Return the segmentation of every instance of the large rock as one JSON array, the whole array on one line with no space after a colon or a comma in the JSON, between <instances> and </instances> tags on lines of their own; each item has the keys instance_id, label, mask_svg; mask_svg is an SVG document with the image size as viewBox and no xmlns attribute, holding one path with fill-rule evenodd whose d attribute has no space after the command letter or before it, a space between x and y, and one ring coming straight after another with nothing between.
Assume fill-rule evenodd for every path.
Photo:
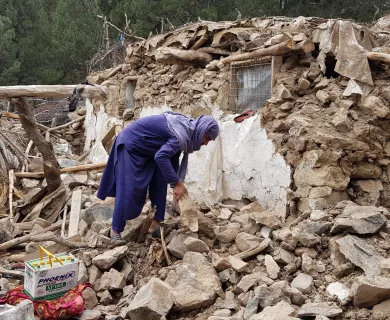
<instances>
[{"instance_id":1,"label":"large rock","mask_svg":"<svg viewBox=\"0 0 390 320\"><path fill-rule=\"evenodd\" d=\"M235 243L237 247L240 251L245 251L258 247L262 240L258 237L245 232L241 232L236 236Z\"/></svg>"},{"instance_id":2,"label":"large rock","mask_svg":"<svg viewBox=\"0 0 390 320\"><path fill-rule=\"evenodd\" d=\"M302 306L298 313L299 318L300 317L314 317L320 315L332 318L342 314L343 310L340 308L330 303L325 302L323 303L308 303Z\"/></svg>"},{"instance_id":3,"label":"large rock","mask_svg":"<svg viewBox=\"0 0 390 320\"><path fill-rule=\"evenodd\" d=\"M209 252L209 248L205 242L199 239L197 239L192 237L188 237L184 242L185 245L188 251L203 253L204 252Z\"/></svg>"},{"instance_id":4,"label":"large rock","mask_svg":"<svg viewBox=\"0 0 390 320\"><path fill-rule=\"evenodd\" d=\"M262 307L270 306L274 305L283 300L288 299L284 294L285 291L288 286L287 282L285 281L279 281L272 284L272 285L268 287L264 284L255 289L255 293L259 298L259 305Z\"/></svg>"},{"instance_id":5,"label":"large rock","mask_svg":"<svg viewBox=\"0 0 390 320\"><path fill-rule=\"evenodd\" d=\"M235 240L236 237L240 231L240 224L236 223L229 223L228 225L224 226L218 226L214 227L214 231L218 240L223 243L229 243Z\"/></svg>"},{"instance_id":6,"label":"large rock","mask_svg":"<svg viewBox=\"0 0 390 320\"><path fill-rule=\"evenodd\" d=\"M94 285L94 289L96 292L106 290L117 290L122 289L125 287L126 283L125 277L123 274L112 268L109 272L105 272L101 278L97 280L95 284Z\"/></svg>"},{"instance_id":7,"label":"large rock","mask_svg":"<svg viewBox=\"0 0 390 320\"><path fill-rule=\"evenodd\" d=\"M336 241L339 246L340 251L350 262L364 270L365 274L368 276L375 276L380 274L380 263L384 258L380 254L376 252L374 248L365 242L364 240L352 235L348 235Z\"/></svg>"},{"instance_id":8,"label":"large rock","mask_svg":"<svg viewBox=\"0 0 390 320\"><path fill-rule=\"evenodd\" d=\"M292 316L295 312L295 308L286 302L282 301L280 302L274 306L269 306L265 307L261 313L254 315L250 317L250 320L298 320L300 319Z\"/></svg>"},{"instance_id":9,"label":"large rock","mask_svg":"<svg viewBox=\"0 0 390 320\"><path fill-rule=\"evenodd\" d=\"M9 241L13 239L12 232L14 231L14 227L10 221L10 219L8 218L2 218L4 219L0 219L0 243L3 243Z\"/></svg>"},{"instance_id":10,"label":"large rock","mask_svg":"<svg viewBox=\"0 0 390 320\"><path fill-rule=\"evenodd\" d=\"M364 308L369 308L382 302L386 300L390 299L390 278L380 277L374 277L370 278L363 276L358 277L352 287L352 291L354 292L354 298L353 302L355 307Z\"/></svg>"},{"instance_id":11,"label":"large rock","mask_svg":"<svg viewBox=\"0 0 390 320\"><path fill-rule=\"evenodd\" d=\"M265 259L264 264L265 264L268 275L271 279L277 279L280 271L280 267L278 265L274 260L271 255L265 255Z\"/></svg>"},{"instance_id":12,"label":"large rock","mask_svg":"<svg viewBox=\"0 0 390 320\"><path fill-rule=\"evenodd\" d=\"M172 288L167 284L160 280L156 278L152 278L148 283L139 290L132 301L127 309L127 316L132 320L143 320L147 319L154 320L160 320L161 317L166 316L172 307L174 302L174 298L172 292Z\"/></svg>"},{"instance_id":13,"label":"large rock","mask_svg":"<svg viewBox=\"0 0 390 320\"><path fill-rule=\"evenodd\" d=\"M251 214L251 218L259 224L264 225L272 229L278 229L282 227L282 218L274 212L269 210L265 210L267 211L258 212L254 212Z\"/></svg>"},{"instance_id":14,"label":"large rock","mask_svg":"<svg viewBox=\"0 0 390 320\"><path fill-rule=\"evenodd\" d=\"M246 275L240 280L240 281L234 289L234 293L238 294L242 293L246 293L246 292L257 284L261 285L264 284L268 285L272 285L274 281L268 277L265 273L257 272Z\"/></svg>"},{"instance_id":15,"label":"large rock","mask_svg":"<svg viewBox=\"0 0 390 320\"><path fill-rule=\"evenodd\" d=\"M85 309L90 310L94 308L99 302L98 301L96 292L93 289L89 287L83 290L82 295L83 298L85 303Z\"/></svg>"},{"instance_id":16,"label":"large rock","mask_svg":"<svg viewBox=\"0 0 390 320\"><path fill-rule=\"evenodd\" d=\"M199 228L198 215L198 211L197 207L190 197L186 196L181 199L179 203L180 209L180 214L181 220L184 226L188 227L192 232L197 232Z\"/></svg>"},{"instance_id":17,"label":"large rock","mask_svg":"<svg viewBox=\"0 0 390 320\"><path fill-rule=\"evenodd\" d=\"M173 237L169 244L168 244L167 248L173 256L179 259L182 259L188 250L185 244L186 237L184 234L180 234L178 235Z\"/></svg>"},{"instance_id":18,"label":"large rock","mask_svg":"<svg viewBox=\"0 0 390 320\"><path fill-rule=\"evenodd\" d=\"M188 311L208 306L214 302L218 291L221 290L221 283L218 275L212 266L202 254L194 252L187 252L184 256L182 263L177 266L175 272L175 278L172 285L175 304L180 311Z\"/></svg>"},{"instance_id":19,"label":"large rock","mask_svg":"<svg viewBox=\"0 0 390 320\"><path fill-rule=\"evenodd\" d=\"M372 206L355 206L349 205L345 207L345 208L341 216L336 219L333 227L331 231L332 234L335 234L343 232L354 233L363 235L368 234L373 234L379 231L383 226L386 222L386 217L382 214L380 209Z\"/></svg>"},{"instance_id":20,"label":"large rock","mask_svg":"<svg viewBox=\"0 0 390 320\"><path fill-rule=\"evenodd\" d=\"M309 275L303 273L299 273L294 279L291 284L291 287L295 288L299 290L303 293L308 294L311 292L313 283L313 277Z\"/></svg>"},{"instance_id":21,"label":"large rock","mask_svg":"<svg viewBox=\"0 0 390 320\"><path fill-rule=\"evenodd\" d=\"M95 221L106 221L112 218L113 216L114 208L114 204L109 204L97 203L86 209L83 217L82 218L88 225L89 227Z\"/></svg>"},{"instance_id":22,"label":"large rock","mask_svg":"<svg viewBox=\"0 0 390 320\"><path fill-rule=\"evenodd\" d=\"M111 250L106 251L102 254L98 255L92 259L92 263L96 266L101 270L106 270L110 269L113 264L125 256L128 250L128 246L121 246L115 248Z\"/></svg>"}]
</instances>

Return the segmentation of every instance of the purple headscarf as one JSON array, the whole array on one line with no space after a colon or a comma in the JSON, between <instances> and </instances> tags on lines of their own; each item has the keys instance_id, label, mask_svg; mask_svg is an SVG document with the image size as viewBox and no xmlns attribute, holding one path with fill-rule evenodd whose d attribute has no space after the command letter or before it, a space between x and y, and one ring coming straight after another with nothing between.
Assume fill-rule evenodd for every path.
<instances>
[{"instance_id":1,"label":"purple headscarf","mask_svg":"<svg viewBox=\"0 0 390 320\"><path fill-rule=\"evenodd\" d=\"M163 113L167 119L168 127L180 142L181 148L184 153L183 159L182 159L178 173L180 180L183 181L187 172L188 160L188 154L200 150L206 132L211 140L215 140L219 133L219 128L218 123L212 116L203 115L195 119L183 115L178 113L170 112Z\"/></svg>"}]
</instances>

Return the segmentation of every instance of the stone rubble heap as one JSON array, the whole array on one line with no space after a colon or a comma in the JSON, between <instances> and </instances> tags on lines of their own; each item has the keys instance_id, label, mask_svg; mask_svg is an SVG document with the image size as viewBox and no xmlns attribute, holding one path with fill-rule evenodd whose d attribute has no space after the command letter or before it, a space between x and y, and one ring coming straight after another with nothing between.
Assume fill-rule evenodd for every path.
<instances>
[{"instance_id":1,"label":"stone rubble heap","mask_svg":"<svg viewBox=\"0 0 390 320\"><path fill-rule=\"evenodd\" d=\"M150 208L147 203L140 218L128 222L123 237L128 241L127 245L110 249L101 249L102 245L107 244L114 204L100 201L84 187L82 218L79 225L79 233L90 248L81 250L76 254L80 260L79 283L89 282L93 287L84 291L83 296L86 301L86 310L81 318L85 320L110 319L130 319L135 320L156 319L239 320L322 319L386 319L390 304L390 257L388 253L390 232L390 213L383 207L361 206L349 201L343 201L325 210L317 210L306 220L278 219L275 213L264 209L256 202L245 205L241 202L215 205L211 209L202 204L198 209L198 232L191 232L178 217L167 213L165 228L173 230L164 237L172 263L169 267L165 261L161 241L147 238L146 243L134 243Z\"/></svg>"}]
</instances>

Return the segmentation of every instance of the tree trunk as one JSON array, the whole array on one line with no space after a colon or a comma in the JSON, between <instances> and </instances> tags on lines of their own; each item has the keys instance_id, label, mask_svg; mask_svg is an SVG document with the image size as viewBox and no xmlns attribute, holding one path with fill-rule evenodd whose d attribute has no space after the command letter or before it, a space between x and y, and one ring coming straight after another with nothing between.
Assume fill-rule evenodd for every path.
<instances>
[{"instance_id":1,"label":"tree trunk","mask_svg":"<svg viewBox=\"0 0 390 320\"><path fill-rule=\"evenodd\" d=\"M19 114L19 118L22 125L28 136L34 143L34 144L42 155L43 159L44 174L47 182L47 186L49 194L56 190L60 186L62 182L60 175L60 168L53 151L51 143L47 142L38 129L32 113L30 108L26 103L24 99L14 99L10 102L14 104Z\"/></svg>"},{"instance_id":2,"label":"tree trunk","mask_svg":"<svg viewBox=\"0 0 390 320\"><path fill-rule=\"evenodd\" d=\"M275 56L284 54L288 52L294 51L296 48L296 43L291 39L284 42L265 48L261 48L250 52L233 55L230 56L221 60L221 63L225 64L225 65L235 61L239 61L268 56Z\"/></svg>"},{"instance_id":3,"label":"tree trunk","mask_svg":"<svg viewBox=\"0 0 390 320\"><path fill-rule=\"evenodd\" d=\"M156 50L155 56L157 62L165 64L170 64L191 65L204 67L213 60L212 56L209 54L201 51L189 50L183 50L172 48L164 47Z\"/></svg>"}]
</instances>

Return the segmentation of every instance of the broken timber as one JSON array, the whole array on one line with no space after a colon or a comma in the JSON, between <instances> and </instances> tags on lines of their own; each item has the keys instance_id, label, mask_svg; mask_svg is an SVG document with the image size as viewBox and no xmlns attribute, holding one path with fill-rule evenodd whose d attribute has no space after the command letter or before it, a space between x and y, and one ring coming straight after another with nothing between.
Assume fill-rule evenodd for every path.
<instances>
[{"instance_id":1,"label":"broken timber","mask_svg":"<svg viewBox=\"0 0 390 320\"><path fill-rule=\"evenodd\" d=\"M250 52L232 55L221 60L221 63L225 65L235 61L239 61L257 58L267 56L272 56L281 55L293 51L297 49L295 42L291 39L281 43L265 48L261 48Z\"/></svg>"},{"instance_id":2,"label":"broken timber","mask_svg":"<svg viewBox=\"0 0 390 320\"><path fill-rule=\"evenodd\" d=\"M72 173L82 171L87 171L100 170L105 168L107 161L102 161L104 162L99 162L91 164L87 164L70 167L60 169L60 173ZM16 172L14 177L23 178L33 178L37 179L44 178L44 172Z\"/></svg>"},{"instance_id":3,"label":"broken timber","mask_svg":"<svg viewBox=\"0 0 390 320\"><path fill-rule=\"evenodd\" d=\"M173 48L163 47L156 50L155 56L157 62L167 64L191 65L198 66L205 66L213 60L212 56L206 52L191 50L182 50Z\"/></svg>"},{"instance_id":4,"label":"broken timber","mask_svg":"<svg viewBox=\"0 0 390 320\"><path fill-rule=\"evenodd\" d=\"M83 88L80 92L81 97L86 98L100 98L108 92L107 87L98 85L32 85L27 86L0 86L0 98L7 98L30 97L60 98L64 98L72 96L73 91L76 87L79 89Z\"/></svg>"},{"instance_id":5,"label":"broken timber","mask_svg":"<svg viewBox=\"0 0 390 320\"><path fill-rule=\"evenodd\" d=\"M70 210L68 237L73 237L71 236L77 235L78 231L80 212L81 208L82 196L82 191L80 188L79 190L73 191L72 195L71 212Z\"/></svg>"}]
</instances>

